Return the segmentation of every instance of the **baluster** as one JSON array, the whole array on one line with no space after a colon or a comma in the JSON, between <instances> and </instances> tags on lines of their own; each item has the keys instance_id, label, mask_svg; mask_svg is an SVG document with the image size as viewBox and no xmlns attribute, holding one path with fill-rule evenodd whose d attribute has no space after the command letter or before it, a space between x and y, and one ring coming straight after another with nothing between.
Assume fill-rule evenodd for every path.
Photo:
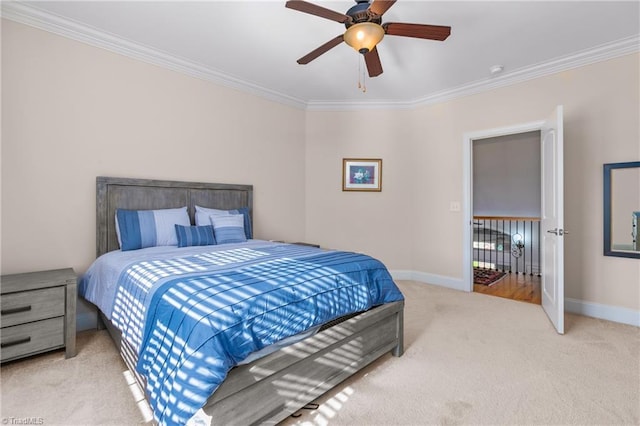
<instances>
[{"instance_id":1,"label":"baluster","mask_svg":"<svg viewBox=\"0 0 640 426\"><path fill-rule=\"evenodd\" d=\"M502 231L501 235L503 235L503 239L502 246L503 244L502 251L502 269L501 267L502 272L505 272L505 266L504 261L505 263L504 256L505 249L504 232L505 228L504 219L502 219L501 222L502 222L501 225Z\"/></svg>"},{"instance_id":2,"label":"baluster","mask_svg":"<svg viewBox=\"0 0 640 426\"><path fill-rule=\"evenodd\" d=\"M477 238L476 247L476 255L478 264L477 267L481 266L480 265L480 233L479 222L475 222L474 227L474 238ZM477 232L477 236L475 235Z\"/></svg>"},{"instance_id":3,"label":"baluster","mask_svg":"<svg viewBox=\"0 0 640 426\"><path fill-rule=\"evenodd\" d=\"M498 238L499 234L498 227L498 220L494 218L493 230L494 228L493 235L494 242L493 245L493 252L495 255L494 266L494 270L498 270L499 265L498 264Z\"/></svg>"},{"instance_id":4,"label":"baluster","mask_svg":"<svg viewBox=\"0 0 640 426\"><path fill-rule=\"evenodd\" d=\"M519 262L520 256L516 257L516 272L515 270L516 276L519 272ZM520 233L519 232L519 224L517 220L515 221L516 229L516 234ZM517 248L519 249L519 247L517 244ZM519 255L519 252L515 252L518 253Z\"/></svg>"},{"instance_id":5,"label":"baluster","mask_svg":"<svg viewBox=\"0 0 640 426\"><path fill-rule=\"evenodd\" d=\"M542 222L538 221L537 226L538 230L537 235L538 233L538 276L541 276L541 227L541 223Z\"/></svg>"},{"instance_id":6,"label":"baluster","mask_svg":"<svg viewBox=\"0 0 640 426\"><path fill-rule=\"evenodd\" d=\"M531 257L530 261L531 263L530 270L530 274L528 275L532 276L533 274L533 222L534 224L533 220L531 221L530 222L530 227L531 247Z\"/></svg>"},{"instance_id":7,"label":"baluster","mask_svg":"<svg viewBox=\"0 0 640 426\"><path fill-rule=\"evenodd\" d=\"M509 220L509 267L509 273L512 273L512 260L511 251L513 243L512 236L512 222L513 221Z\"/></svg>"},{"instance_id":8,"label":"baluster","mask_svg":"<svg viewBox=\"0 0 640 426\"><path fill-rule=\"evenodd\" d=\"M522 275L527 275L527 222L523 220L522 223Z\"/></svg>"},{"instance_id":9,"label":"baluster","mask_svg":"<svg viewBox=\"0 0 640 426\"><path fill-rule=\"evenodd\" d=\"M482 255L483 253L482 260L482 268L485 269L486 267L486 247L485 242L486 244L486 221L484 218L482 221L483 236L482 241L482 251L483 249Z\"/></svg>"}]
</instances>

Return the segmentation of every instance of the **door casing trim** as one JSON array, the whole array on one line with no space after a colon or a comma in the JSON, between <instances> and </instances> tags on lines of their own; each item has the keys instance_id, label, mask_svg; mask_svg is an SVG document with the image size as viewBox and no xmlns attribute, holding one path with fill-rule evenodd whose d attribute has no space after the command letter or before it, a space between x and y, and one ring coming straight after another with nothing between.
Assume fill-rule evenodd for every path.
<instances>
[{"instance_id":1,"label":"door casing trim","mask_svg":"<svg viewBox=\"0 0 640 426\"><path fill-rule=\"evenodd\" d=\"M519 134L534 131L541 131L545 123L544 119L532 122L478 131L468 132L463 135L463 203L462 213L463 237L462 246L463 250L462 263L463 277L462 275L463 289L468 292L473 292L473 269L471 257L472 255L472 225L473 203L473 165L472 161L473 141L481 139Z\"/></svg>"}]
</instances>

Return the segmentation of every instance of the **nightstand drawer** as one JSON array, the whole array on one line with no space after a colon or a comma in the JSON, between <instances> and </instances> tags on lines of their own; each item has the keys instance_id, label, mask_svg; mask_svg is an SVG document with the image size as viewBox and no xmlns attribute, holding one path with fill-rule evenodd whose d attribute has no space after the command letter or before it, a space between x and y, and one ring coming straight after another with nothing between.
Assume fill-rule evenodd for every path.
<instances>
[{"instance_id":1,"label":"nightstand drawer","mask_svg":"<svg viewBox=\"0 0 640 426\"><path fill-rule=\"evenodd\" d=\"M1 345L1 360L3 361L41 352L47 350L64 347L65 343L64 334L64 317L60 317L9 327L2 328Z\"/></svg>"},{"instance_id":2,"label":"nightstand drawer","mask_svg":"<svg viewBox=\"0 0 640 426\"><path fill-rule=\"evenodd\" d=\"M1 321L2 327L6 327L65 315L65 286L59 286L45 289L28 291L17 293L6 294L1 296Z\"/></svg>"}]
</instances>

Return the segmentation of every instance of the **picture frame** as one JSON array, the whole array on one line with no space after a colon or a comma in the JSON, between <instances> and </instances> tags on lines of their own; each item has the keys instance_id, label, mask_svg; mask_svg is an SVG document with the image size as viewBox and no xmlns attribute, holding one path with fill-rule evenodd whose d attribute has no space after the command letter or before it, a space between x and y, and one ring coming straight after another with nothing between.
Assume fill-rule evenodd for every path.
<instances>
[{"instance_id":1,"label":"picture frame","mask_svg":"<svg viewBox=\"0 0 640 426\"><path fill-rule=\"evenodd\" d=\"M380 192L382 187L382 159L352 158L343 158L343 162L342 191L365 191Z\"/></svg>"}]
</instances>

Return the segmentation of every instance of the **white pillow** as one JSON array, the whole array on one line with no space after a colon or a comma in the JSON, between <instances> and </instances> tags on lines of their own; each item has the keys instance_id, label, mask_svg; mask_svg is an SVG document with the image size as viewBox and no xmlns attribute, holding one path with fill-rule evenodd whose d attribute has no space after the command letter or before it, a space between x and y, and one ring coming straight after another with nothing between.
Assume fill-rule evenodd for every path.
<instances>
[{"instance_id":1,"label":"white pillow","mask_svg":"<svg viewBox=\"0 0 640 426\"><path fill-rule=\"evenodd\" d=\"M228 215L232 213L227 210L223 210L203 207L196 205L195 208L195 225L198 226L210 225L211 224L209 216L214 215Z\"/></svg>"},{"instance_id":2,"label":"white pillow","mask_svg":"<svg viewBox=\"0 0 640 426\"><path fill-rule=\"evenodd\" d=\"M197 226L203 226L210 225L210 216L223 216L239 214L244 214L244 232L247 239L253 239L252 227L250 213L248 207L241 207L236 209L226 210L207 208L196 205L195 220Z\"/></svg>"}]
</instances>

